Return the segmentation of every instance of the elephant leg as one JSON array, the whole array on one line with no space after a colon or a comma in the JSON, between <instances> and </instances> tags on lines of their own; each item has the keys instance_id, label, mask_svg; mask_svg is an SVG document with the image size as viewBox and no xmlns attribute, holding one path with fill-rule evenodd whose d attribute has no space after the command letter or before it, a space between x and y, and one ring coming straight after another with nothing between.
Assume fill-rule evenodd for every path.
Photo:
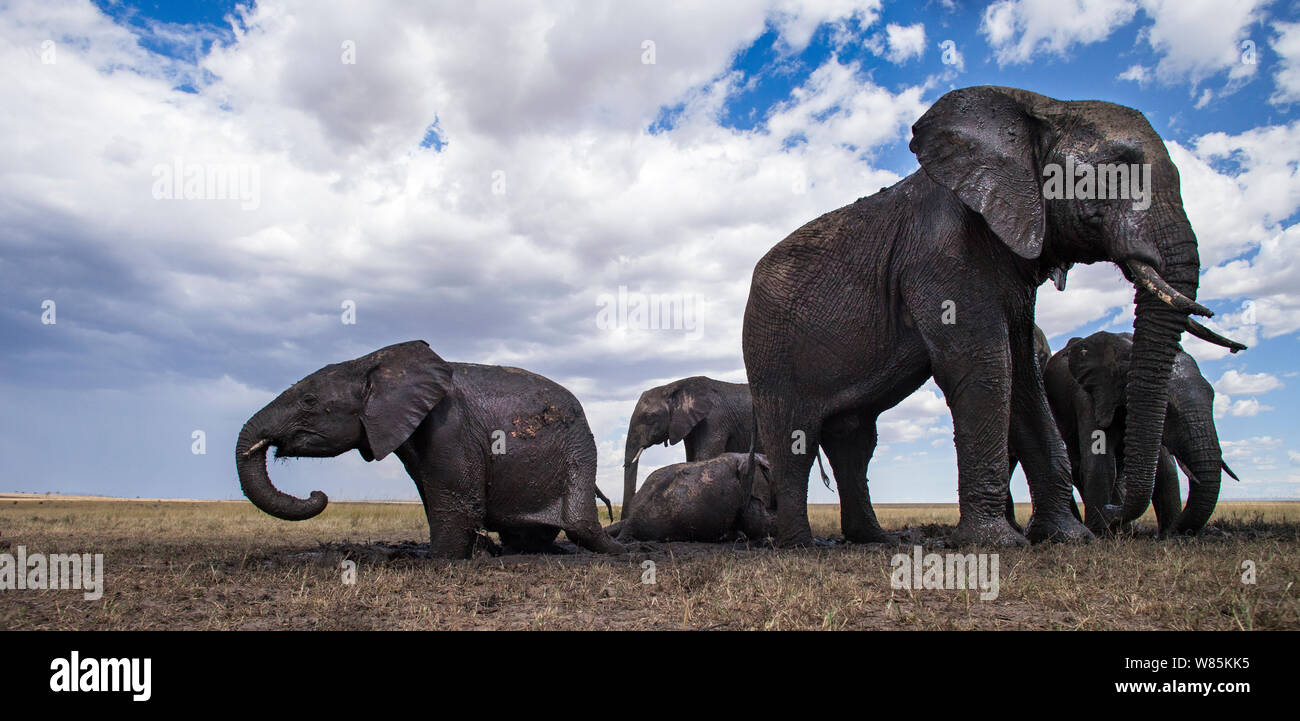
<instances>
[{"instance_id":1,"label":"elephant leg","mask_svg":"<svg viewBox=\"0 0 1300 721\"><path fill-rule=\"evenodd\" d=\"M452 464L440 466L435 463L424 463L406 449L399 449L400 457L419 488L430 529L430 556L437 558L467 558L471 557L478 530L484 527L486 512L481 469L471 464L459 465ZM439 471L447 467L458 468L457 472Z\"/></svg>"},{"instance_id":2,"label":"elephant leg","mask_svg":"<svg viewBox=\"0 0 1300 721\"><path fill-rule=\"evenodd\" d=\"M841 505L841 528L846 540L857 543L889 542L893 538L883 530L876 517L869 496L867 469L877 443L876 419L852 416L833 419L823 426L821 446L825 451L836 479Z\"/></svg>"},{"instance_id":3,"label":"elephant leg","mask_svg":"<svg viewBox=\"0 0 1300 721\"><path fill-rule=\"evenodd\" d=\"M770 466L770 477L775 491L777 507L777 543L783 547L813 546L807 506L808 478L819 441L817 437L823 420L808 412L797 412L787 406L783 399L756 394L754 400L759 429ZM796 453L794 435L796 431L804 432L802 453Z\"/></svg>"},{"instance_id":4,"label":"elephant leg","mask_svg":"<svg viewBox=\"0 0 1300 721\"><path fill-rule=\"evenodd\" d=\"M1164 538L1174 533L1181 515L1181 495L1176 466L1172 457L1167 449L1162 446L1159 453L1153 499L1153 504L1157 520L1159 537Z\"/></svg>"},{"instance_id":5,"label":"elephant leg","mask_svg":"<svg viewBox=\"0 0 1300 721\"><path fill-rule=\"evenodd\" d=\"M426 513L430 528L431 543L430 556L436 558L464 559L471 557L477 531L482 525L482 518L476 519L460 510L454 511L431 509Z\"/></svg>"},{"instance_id":6,"label":"elephant leg","mask_svg":"<svg viewBox=\"0 0 1300 721\"><path fill-rule=\"evenodd\" d=\"M569 491L563 500L562 517L562 528L568 538L580 546L594 552L616 554L625 553L623 546L612 539L598 519L594 494L596 471L594 442L589 439L569 458Z\"/></svg>"},{"instance_id":7,"label":"elephant leg","mask_svg":"<svg viewBox=\"0 0 1300 721\"><path fill-rule=\"evenodd\" d=\"M953 537L954 543L990 546L1027 545L1027 540L1010 526L1005 516L1006 499L1008 491L1008 431L1011 401L1008 354L1004 343L982 343L977 347L951 345L939 348L928 342L931 349L934 377L945 397L953 418L958 467L958 486L960 519Z\"/></svg>"},{"instance_id":8,"label":"elephant leg","mask_svg":"<svg viewBox=\"0 0 1300 721\"><path fill-rule=\"evenodd\" d=\"M1051 412L1032 343L1012 341L1012 373L1010 439L1015 456L1023 466L1030 489L1032 508L1031 519L1026 528L1026 536L1031 542L1085 540L1094 535L1078 520L1073 511L1073 485L1068 453ZM1032 341L1032 329L1024 335Z\"/></svg>"},{"instance_id":9,"label":"elephant leg","mask_svg":"<svg viewBox=\"0 0 1300 721\"><path fill-rule=\"evenodd\" d=\"M1087 404L1078 408L1078 460L1073 467L1074 478L1085 506L1084 522L1095 535L1112 532L1110 519L1105 509L1112 502L1111 493L1117 478L1116 457L1116 444L1109 436L1122 434L1122 428L1102 430L1093 427L1091 405ZM1086 399L1075 399L1082 402Z\"/></svg>"}]
</instances>

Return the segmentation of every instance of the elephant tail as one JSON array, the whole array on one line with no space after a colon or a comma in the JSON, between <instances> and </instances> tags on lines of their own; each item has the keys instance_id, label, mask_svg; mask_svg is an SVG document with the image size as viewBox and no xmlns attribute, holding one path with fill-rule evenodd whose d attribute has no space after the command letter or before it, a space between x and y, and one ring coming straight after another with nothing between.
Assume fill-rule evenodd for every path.
<instances>
[{"instance_id":1,"label":"elephant tail","mask_svg":"<svg viewBox=\"0 0 1300 721\"><path fill-rule=\"evenodd\" d=\"M610 520L614 521L614 516L610 499L602 493L598 486L594 486L595 496L606 505Z\"/></svg>"},{"instance_id":2,"label":"elephant tail","mask_svg":"<svg viewBox=\"0 0 1300 721\"><path fill-rule=\"evenodd\" d=\"M826 472L822 462L822 458L820 450L820 445L816 450L816 458L822 481L827 489L831 489L830 478Z\"/></svg>"},{"instance_id":3,"label":"elephant tail","mask_svg":"<svg viewBox=\"0 0 1300 721\"><path fill-rule=\"evenodd\" d=\"M1226 463L1221 461L1221 465L1223 470L1232 478L1236 481L1240 482L1239 478Z\"/></svg>"}]
</instances>

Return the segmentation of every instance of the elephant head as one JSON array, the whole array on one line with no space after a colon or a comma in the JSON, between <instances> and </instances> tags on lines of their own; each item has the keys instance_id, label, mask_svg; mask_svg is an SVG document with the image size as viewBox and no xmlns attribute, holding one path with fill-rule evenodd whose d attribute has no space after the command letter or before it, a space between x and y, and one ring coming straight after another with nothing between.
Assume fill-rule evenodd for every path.
<instances>
[{"instance_id":1,"label":"elephant head","mask_svg":"<svg viewBox=\"0 0 1300 721\"><path fill-rule=\"evenodd\" d=\"M1178 172L1161 139L1139 111L1101 101L1062 101L1019 89L984 86L948 92L914 124L911 146L929 179L953 192L989 229L978 237L1006 246L1018 259L1018 271L1038 284L1052 276L1060 288L1071 264L1112 261L1135 287L1134 339L1127 382L1127 421L1124 456L1122 517L1128 522L1139 517L1151 503L1170 376L1183 329L1230 348L1234 345L1191 320L1190 314L1213 315L1196 301L1200 266L1196 237L1183 209Z\"/></svg>"},{"instance_id":2,"label":"elephant head","mask_svg":"<svg viewBox=\"0 0 1300 721\"><path fill-rule=\"evenodd\" d=\"M302 379L252 416L244 425L237 442L236 462L243 493L261 510L283 520L305 520L321 513L329 501L323 492L315 491L305 500L277 491L266 472L267 449L275 448L277 457L334 457L356 448L366 461L382 459L407 440L421 422L450 390L452 370L423 340L391 345L360 358L327 366Z\"/></svg>"},{"instance_id":3,"label":"elephant head","mask_svg":"<svg viewBox=\"0 0 1300 721\"><path fill-rule=\"evenodd\" d=\"M1169 387L1167 411L1161 443L1185 470L1189 478L1188 498L1177 526L1178 531L1197 531L1207 522L1216 505L1221 482L1222 456L1213 419L1214 389L1200 373L1194 359L1180 350L1175 356ZM1133 335L1098 332L1084 339L1072 338L1065 351L1070 374L1088 399L1095 428L1105 431L1117 426L1126 427L1125 411L1133 345ZM1092 494L1085 491L1085 497L1106 497L1111 489L1094 489ZM1126 459L1120 459L1115 470L1122 474Z\"/></svg>"},{"instance_id":4,"label":"elephant head","mask_svg":"<svg viewBox=\"0 0 1300 721\"><path fill-rule=\"evenodd\" d=\"M625 447L623 509L627 508L635 492L639 459L644 449L659 443L670 445L680 442L706 417L715 405L714 393L708 388L703 377L693 377L647 390L641 394L630 420Z\"/></svg>"}]
</instances>

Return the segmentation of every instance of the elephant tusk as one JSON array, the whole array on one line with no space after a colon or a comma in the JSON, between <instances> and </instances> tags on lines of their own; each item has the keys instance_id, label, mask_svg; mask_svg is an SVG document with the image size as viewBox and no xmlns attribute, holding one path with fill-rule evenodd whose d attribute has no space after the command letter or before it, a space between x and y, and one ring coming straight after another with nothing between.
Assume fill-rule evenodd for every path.
<instances>
[{"instance_id":1,"label":"elephant tusk","mask_svg":"<svg viewBox=\"0 0 1300 721\"><path fill-rule=\"evenodd\" d=\"M631 463L637 463L641 455L645 448L643 447L636 453L631 461L624 464L624 468L628 467Z\"/></svg>"},{"instance_id":2,"label":"elephant tusk","mask_svg":"<svg viewBox=\"0 0 1300 721\"><path fill-rule=\"evenodd\" d=\"M261 439L255 443L243 454L243 458L247 459L256 452L269 445L269 441L266 439Z\"/></svg>"},{"instance_id":3,"label":"elephant tusk","mask_svg":"<svg viewBox=\"0 0 1300 721\"><path fill-rule=\"evenodd\" d=\"M1139 261L1128 261L1126 266L1136 283L1179 312L1200 315L1208 318L1214 316L1213 311L1188 298L1168 284L1152 267Z\"/></svg>"},{"instance_id":4,"label":"elephant tusk","mask_svg":"<svg viewBox=\"0 0 1300 721\"><path fill-rule=\"evenodd\" d=\"M1189 316L1187 319L1186 329L1192 335L1203 340L1226 348L1232 353L1247 349L1245 345L1222 336L1216 333L1193 319Z\"/></svg>"}]
</instances>

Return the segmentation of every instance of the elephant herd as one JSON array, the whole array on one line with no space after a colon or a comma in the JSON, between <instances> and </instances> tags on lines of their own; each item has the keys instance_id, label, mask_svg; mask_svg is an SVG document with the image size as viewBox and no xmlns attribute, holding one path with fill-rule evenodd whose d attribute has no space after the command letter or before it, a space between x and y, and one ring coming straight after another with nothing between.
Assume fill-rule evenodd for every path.
<instances>
[{"instance_id":1,"label":"elephant herd","mask_svg":"<svg viewBox=\"0 0 1300 721\"><path fill-rule=\"evenodd\" d=\"M277 491L265 470L270 449L279 457L332 457L356 449L368 462L396 453L417 486L429 524L433 556L468 557L480 530L496 531L504 545L523 552L551 550L559 532L593 552L617 553L630 541L774 538L782 547L812 544L806 501L811 464L824 452L836 479L844 538L853 543L890 541L872 510L866 472L877 443L877 418L934 377L953 415L960 517L953 541L991 546L1085 539L1128 526L1154 502L1160 535L1195 532L1207 522L1216 504L1223 462L1213 421L1213 390L1179 344L1183 330L1235 352L1243 348L1190 318L1212 313L1195 301L1200 269L1196 238L1183 210L1178 173L1158 135L1137 110L1099 101L1061 101L1018 89L984 86L947 92L914 124L911 145L921 168L896 184L801 226L757 261L741 333L748 385L691 377L646 390L632 412L625 449L623 512L620 521L603 528L597 518L596 447L581 406L569 390L522 369L443 361L423 340L403 343L321 369L292 386L246 421L235 452L243 492L259 509L284 520L301 520L320 514L328 500L319 490L304 500ZM1033 321L1037 287L1050 278L1062 290L1071 266L1112 261L1135 286L1135 333L1077 337L1053 355ZM1140 204L1129 194L1102 193L1102 170L1065 200L1044 190L1052 168L1139 166L1149 169ZM687 461L658 469L636 491L638 462L645 447L681 442ZM1023 530L1014 517L1008 480L1016 462L1024 466L1034 511ZM1190 480L1183 508L1176 467Z\"/></svg>"}]
</instances>

